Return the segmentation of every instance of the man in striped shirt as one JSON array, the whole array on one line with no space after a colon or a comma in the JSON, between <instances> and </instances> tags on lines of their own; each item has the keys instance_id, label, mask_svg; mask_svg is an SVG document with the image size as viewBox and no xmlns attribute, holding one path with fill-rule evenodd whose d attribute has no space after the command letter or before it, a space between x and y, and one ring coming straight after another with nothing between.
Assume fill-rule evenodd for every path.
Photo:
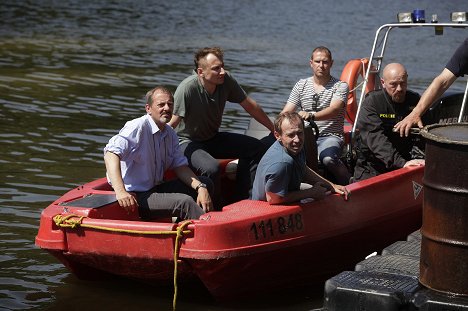
<instances>
[{"instance_id":1,"label":"man in striped shirt","mask_svg":"<svg viewBox=\"0 0 468 311\"><path fill-rule=\"evenodd\" d=\"M317 152L319 160L333 176L337 183L344 185L349 184L350 173L340 158L344 142L343 133L345 106L349 89L347 83L337 79L330 74L333 63L332 55L329 49L323 46L319 46L313 50L310 62L313 76L300 80L296 83L282 112L291 112L297 110L300 116L304 119L306 127L305 131L307 162L309 167L316 169L317 165ZM319 130L319 134L316 147L314 145L314 137L312 133L311 126L314 121L317 125Z\"/></svg>"}]
</instances>

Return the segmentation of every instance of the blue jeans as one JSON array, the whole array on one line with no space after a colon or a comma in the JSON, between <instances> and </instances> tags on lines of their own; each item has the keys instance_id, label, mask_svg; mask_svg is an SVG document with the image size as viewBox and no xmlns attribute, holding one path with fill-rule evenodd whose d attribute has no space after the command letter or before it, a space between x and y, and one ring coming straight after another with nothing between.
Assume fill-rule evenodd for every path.
<instances>
[{"instance_id":1,"label":"blue jeans","mask_svg":"<svg viewBox=\"0 0 468 311\"><path fill-rule=\"evenodd\" d=\"M319 158L320 161L325 167L334 177L337 183L343 185L349 184L349 180L351 176L347 168L341 160L340 157L342 153L342 148L344 143L342 139L338 137L333 135L327 136L319 136L317 143Z\"/></svg>"},{"instance_id":2,"label":"blue jeans","mask_svg":"<svg viewBox=\"0 0 468 311\"><path fill-rule=\"evenodd\" d=\"M191 141L182 143L180 147L189 161L189 165L197 175L207 176L214 182L214 196L213 200L216 209L221 208L221 174L218 159L239 159L236 177L236 200L248 199L251 190L258 164L261 158L267 149L266 145L257 139L252 137L235 133L219 132L212 138L203 142Z\"/></svg>"}]
</instances>

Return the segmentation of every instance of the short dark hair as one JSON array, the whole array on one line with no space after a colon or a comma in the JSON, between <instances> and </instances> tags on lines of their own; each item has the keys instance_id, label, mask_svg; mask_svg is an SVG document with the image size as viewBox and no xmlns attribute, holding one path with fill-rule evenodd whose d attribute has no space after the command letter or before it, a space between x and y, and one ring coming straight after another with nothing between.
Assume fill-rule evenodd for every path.
<instances>
[{"instance_id":1,"label":"short dark hair","mask_svg":"<svg viewBox=\"0 0 468 311\"><path fill-rule=\"evenodd\" d=\"M170 95L170 96L173 101L173 95L171 91L167 88L163 86L156 86L156 87L148 91L145 96L145 104L149 105L151 107L153 103L153 97L154 93L159 92L164 93Z\"/></svg>"},{"instance_id":2,"label":"short dark hair","mask_svg":"<svg viewBox=\"0 0 468 311\"><path fill-rule=\"evenodd\" d=\"M300 127L304 128L304 122L300 115L296 112L283 112L278 115L274 122L274 128L277 133L282 134L282 129L281 127L284 120L288 120L291 123L297 123L303 125Z\"/></svg>"},{"instance_id":3,"label":"short dark hair","mask_svg":"<svg viewBox=\"0 0 468 311\"><path fill-rule=\"evenodd\" d=\"M213 54L223 62L224 53L222 49L219 47L205 47L201 49L200 49L195 53L194 58L195 70L197 70L200 66L201 68L200 61L200 60L205 59L208 54Z\"/></svg>"},{"instance_id":4,"label":"short dark hair","mask_svg":"<svg viewBox=\"0 0 468 311\"><path fill-rule=\"evenodd\" d=\"M328 54L328 55L331 61L332 59L332 54L331 52L327 47L323 46L319 46L315 48L314 47L314 51L313 49L311 56L311 59L313 59L313 55L316 51L320 52L324 52L324 53Z\"/></svg>"}]
</instances>

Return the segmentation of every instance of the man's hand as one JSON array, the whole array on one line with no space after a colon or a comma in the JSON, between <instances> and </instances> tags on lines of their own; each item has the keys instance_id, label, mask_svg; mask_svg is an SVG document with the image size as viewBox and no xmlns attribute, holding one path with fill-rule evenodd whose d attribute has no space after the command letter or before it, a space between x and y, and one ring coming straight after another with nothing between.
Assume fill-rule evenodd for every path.
<instances>
[{"instance_id":1,"label":"man's hand","mask_svg":"<svg viewBox=\"0 0 468 311\"><path fill-rule=\"evenodd\" d=\"M404 136L408 137L410 133L411 128L416 124L419 128L423 128L423 124L421 119L419 115L417 115L412 112L401 121L396 124L394 128L398 132L399 132L401 137L405 137Z\"/></svg>"},{"instance_id":2,"label":"man's hand","mask_svg":"<svg viewBox=\"0 0 468 311\"><path fill-rule=\"evenodd\" d=\"M307 189L308 195L308 197L312 198L316 200L323 199L327 194L330 190L328 186L324 183L320 182L316 182L311 188Z\"/></svg>"},{"instance_id":3,"label":"man's hand","mask_svg":"<svg viewBox=\"0 0 468 311\"><path fill-rule=\"evenodd\" d=\"M414 159L412 160L411 160L405 163L404 167L413 166L421 166L425 165L425 160L423 159Z\"/></svg>"},{"instance_id":4,"label":"man's hand","mask_svg":"<svg viewBox=\"0 0 468 311\"><path fill-rule=\"evenodd\" d=\"M350 194L345 186L333 184L333 188L334 192L343 196L345 201L347 201Z\"/></svg>"},{"instance_id":5,"label":"man's hand","mask_svg":"<svg viewBox=\"0 0 468 311\"><path fill-rule=\"evenodd\" d=\"M345 201L349 200L348 199L349 193L345 186L335 184L330 182L331 183L323 183L319 182L321 185L327 189L327 192L331 193L335 193L339 194L343 196Z\"/></svg>"},{"instance_id":6,"label":"man's hand","mask_svg":"<svg viewBox=\"0 0 468 311\"><path fill-rule=\"evenodd\" d=\"M202 209L206 212L213 210L213 204L211 198L207 189L203 187L198 188L197 204L202 207Z\"/></svg>"},{"instance_id":7,"label":"man's hand","mask_svg":"<svg viewBox=\"0 0 468 311\"><path fill-rule=\"evenodd\" d=\"M307 120L309 116L309 113L305 111L301 110L302 111L298 111L299 116L304 120Z\"/></svg>"},{"instance_id":8,"label":"man's hand","mask_svg":"<svg viewBox=\"0 0 468 311\"><path fill-rule=\"evenodd\" d=\"M124 208L127 212L127 213L134 212L136 207L138 207L138 204L136 198L132 195L126 191L122 191L118 192L116 190L116 198L120 206Z\"/></svg>"}]
</instances>

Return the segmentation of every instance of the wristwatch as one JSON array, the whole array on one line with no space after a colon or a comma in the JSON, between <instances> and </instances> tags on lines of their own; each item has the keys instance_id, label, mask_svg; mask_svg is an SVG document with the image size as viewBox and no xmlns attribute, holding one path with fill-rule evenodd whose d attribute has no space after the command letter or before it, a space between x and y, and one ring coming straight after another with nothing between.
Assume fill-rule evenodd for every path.
<instances>
[{"instance_id":1,"label":"wristwatch","mask_svg":"<svg viewBox=\"0 0 468 311\"><path fill-rule=\"evenodd\" d=\"M207 185L204 183L201 182L196 186L195 191L197 191L198 193L199 188L207 188Z\"/></svg>"}]
</instances>

